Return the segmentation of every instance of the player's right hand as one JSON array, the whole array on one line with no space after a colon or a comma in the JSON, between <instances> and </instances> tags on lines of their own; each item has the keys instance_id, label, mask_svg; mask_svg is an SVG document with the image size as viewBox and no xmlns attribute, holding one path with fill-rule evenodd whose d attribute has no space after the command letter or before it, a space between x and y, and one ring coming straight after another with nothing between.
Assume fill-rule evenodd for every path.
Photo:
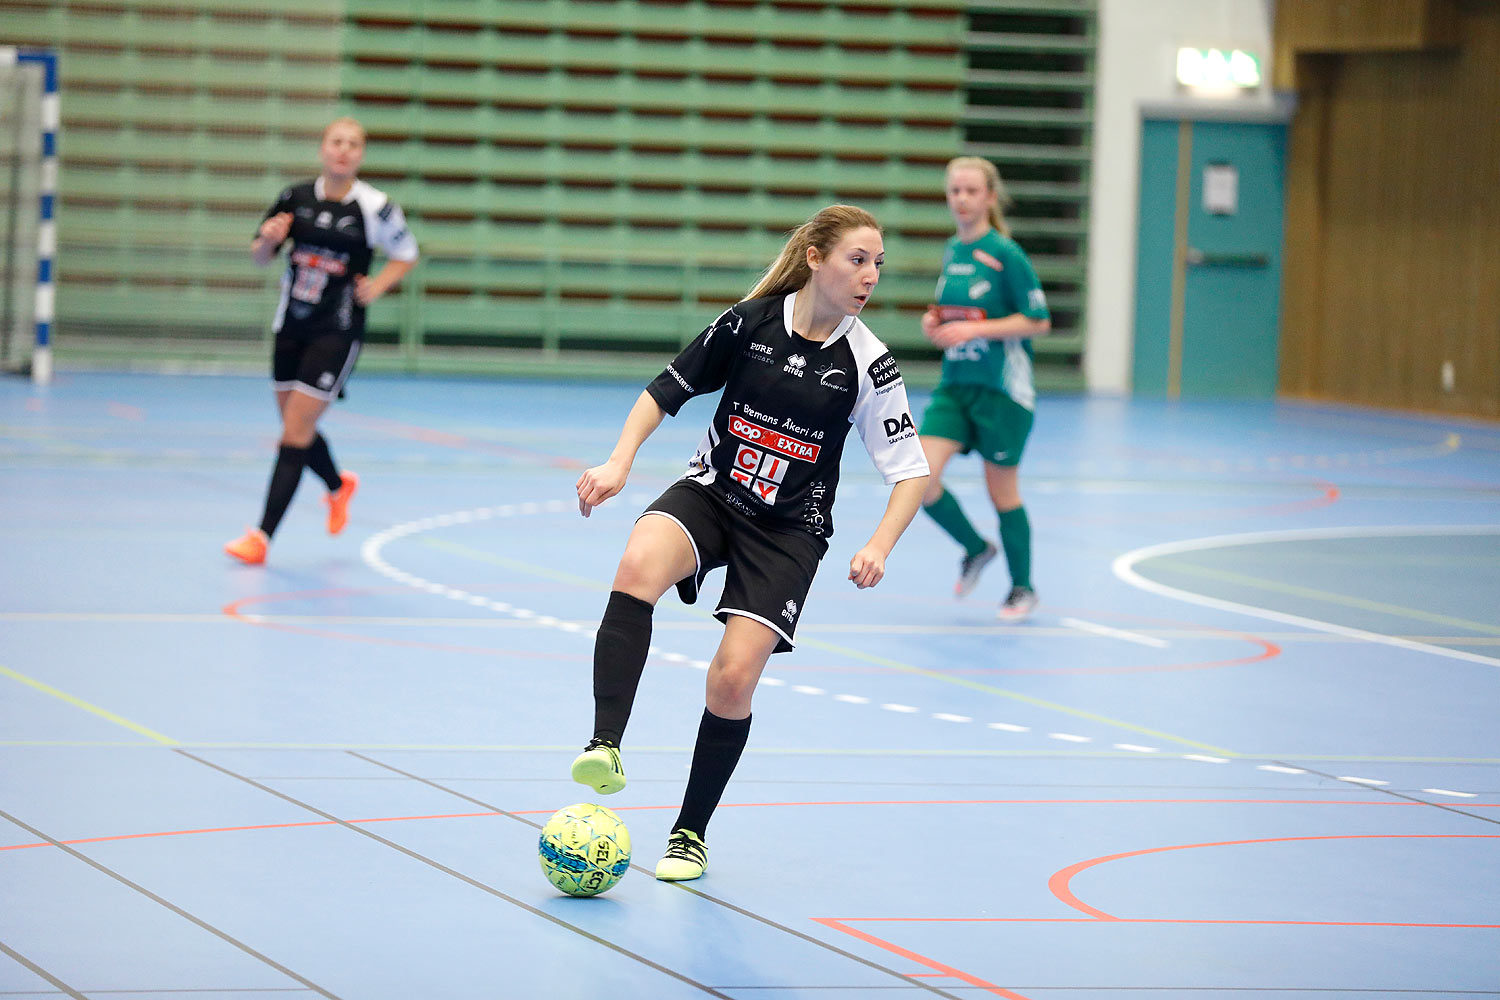
<instances>
[{"instance_id":1,"label":"player's right hand","mask_svg":"<svg viewBox=\"0 0 1500 1000\"><path fill-rule=\"evenodd\" d=\"M611 462L607 462L602 465L587 469L580 477L576 485L580 513L585 517L589 516L593 508L619 493L626 481L629 470Z\"/></svg>"},{"instance_id":2,"label":"player's right hand","mask_svg":"<svg viewBox=\"0 0 1500 1000\"><path fill-rule=\"evenodd\" d=\"M293 219L291 212L282 212L267 218L260 226L259 235L278 246L288 237Z\"/></svg>"}]
</instances>

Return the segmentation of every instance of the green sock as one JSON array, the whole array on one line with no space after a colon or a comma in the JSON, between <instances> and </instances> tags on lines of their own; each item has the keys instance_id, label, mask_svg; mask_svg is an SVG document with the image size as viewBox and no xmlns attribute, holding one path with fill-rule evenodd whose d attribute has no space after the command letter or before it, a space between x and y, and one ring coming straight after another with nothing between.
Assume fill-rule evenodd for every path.
<instances>
[{"instance_id":1,"label":"green sock","mask_svg":"<svg viewBox=\"0 0 1500 1000\"><path fill-rule=\"evenodd\" d=\"M1001 541L1009 568L1013 586L1031 588L1030 568L1031 558L1031 532L1026 509L1022 506L1011 510L998 512Z\"/></svg>"},{"instance_id":2,"label":"green sock","mask_svg":"<svg viewBox=\"0 0 1500 1000\"><path fill-rule=\"evenodd\" d=\"M976 555L984 550L987 544L974 528L964 513L956 499L945 489L938 499L922 508L941 528L963 546L966 556Z\"/></svg>"}]
</instances>

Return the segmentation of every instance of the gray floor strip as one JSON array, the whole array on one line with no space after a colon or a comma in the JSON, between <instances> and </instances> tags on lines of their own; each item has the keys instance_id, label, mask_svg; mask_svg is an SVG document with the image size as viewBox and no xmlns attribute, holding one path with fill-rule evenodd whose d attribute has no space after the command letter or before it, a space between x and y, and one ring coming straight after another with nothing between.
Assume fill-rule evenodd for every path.
<instances>
[{"instance_id":1,"label":"gray floor strip","mask_svg":"<svg viewBox=\"0 0 1500 1000\"><path fill-rule=\"evenodd\" d=\"M332 1000L342 1000L337 995L323 988L198 917L73 848L57 840L1 809L0 816L38 838L135 891L212 934L229 944L319 994ZM84 996L70 991L71 996Z\"/></svg>"},{"instance_id":2,"label":"gray floor strip","mask_svg":"<svg viewBox=\"0 0 1500 1000\"><path fill-rule=\"evenodd\" d=\"M805 933L681 883L672 883L678 888L768 926L872 969L900 980L903 988L918 988L941 997L958 1000L954 995L929 984L921 982L871 960L859 956ZM350 755L428 786L539 830L542 824L500 808L492 804L354 751L347 751ZM654 871L632 863L631 867L654 878Z\"/></svg>"},{"instance_id":3,"label":"gray floor strip","mask_svg":"<svg viewBox=\"0 0 1500 1000\"><path fill-rule=\"evenodd\" d=\"M628 950L505 893L498 889L357 825L351 823L277 790L189 752L177 749L181 755L222 773L379 843L470 885L640 963L702 991L710 996L733 1000L728 995Z\"/></svg>"}]
</instances>

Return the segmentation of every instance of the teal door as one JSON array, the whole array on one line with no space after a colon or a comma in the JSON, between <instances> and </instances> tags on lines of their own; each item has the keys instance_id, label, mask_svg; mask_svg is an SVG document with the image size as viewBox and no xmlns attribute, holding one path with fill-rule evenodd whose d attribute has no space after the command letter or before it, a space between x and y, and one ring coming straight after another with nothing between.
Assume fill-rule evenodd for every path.
<instances>
[{"instance_id":1,"label":"teal door","mask_svg":"<svg viewBox=\"0 0 1500 1000\"><path fill-rule=\"evenodd\" d=\"M1138 396L1175 398L1271 398L1276 390L1284 200L1285 125L1278 122L1220 122L1147 119L1143 121L1133 371L1133 391Z\"/></svg>"}]
</instances>

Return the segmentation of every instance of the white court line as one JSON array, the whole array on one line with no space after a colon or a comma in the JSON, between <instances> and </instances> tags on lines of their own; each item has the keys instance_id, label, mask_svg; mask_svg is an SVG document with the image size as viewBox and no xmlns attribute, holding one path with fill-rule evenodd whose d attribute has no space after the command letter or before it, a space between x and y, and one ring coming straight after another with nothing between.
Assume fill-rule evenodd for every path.
<instances>
[{"instance_id":1,"label":"white court line","mask_svg":"<svg viewBox=\"0 0 1500 1000\"><path fill-rule=\"evenodd\" d=\"M1156 648L1165 648L1170 645L1167 641L1135 632L1120 629L1069 617L1061 617L1060 623L1072 629L1110 638L1114 638Z\"/></svg>"},{"instance_id":2,"label":"white court line","mask_svg":"<svg viewBox=\"0 0 1500 1000\"><path fill-rule=\"evenodd\" d=\"M1396 526L1299 529L1206 537L1143 547L1118 556L1112 564L1113 573L1123 581L1142 590L1204 606L1303 627L1309 629L1444 657L1500 667L1500 659L1349 627L1333 623L1212 597L1147 580L1134 570L1134 566L1145 559L1207 549L1275 542L1313 539L1471 534L1482 535L1500 534L1500 525L1460 525L1456 526Z\"/></svg>"},{"instance_id":3,"label":"white court line","mask_svg":"<svg viewBox=\"0 0 1500 1000\"><path fill-rule=\"evenodd\" d=\"M398 583L446 598L488 608L529 623L558 629L592 638L597 633L585 626L429 581L396 568L383 558L381 549L392 540L438 527L512 515L518 508L509 504L428 518L393 526L367 539L362 547L363 560L373 569ZM1206 604L1226 607L1359 639L1367 638L1443 653L1448 651L1418 643L1242 606L1173 590L1143 580L1135 585ZM1170 644L1157 638L1071 618L1061 618L1059 622L1071 630L1088 632L1160 648ZM1302 537L1310 532L1279 532L1177 543L1176 552L1217 544L1249 544L1279 536ZM1324 538L1342 533L1393 534L1455 533L1464 530L1474 533L1497 533L1500 529L1441 529L1389 529L1318 532ZM1137 550L1115 561L1116 574L1133 583L1120 571L1131 572L1130 563L1175 548L1170 545ZM707 670L710 663L652 645L648 653L668 661ZM518 505L521 513L568 508L566 504L551 502L545 505L532 503ZM1050 733L1048 738L1075 743L1093 742L1092 737L1067 733ZM987 728L1018 733L1031 731L1027 726L992 721ZM949 713L930 713L933 719L958 723L972 722L973 718ZM1157 748L1117 742L1116 749L1140 753L1158 753ZM1388 785L1388 781L1347 776L1338 780L1370 786ZM922 711L914 706L890 703L879 706L889 711L912 714ZM1458 797L1476 797L1477 793L1428 788L1425 793ZM1200 754L1183 754L1183 759L1226 764L1228 759ZM1302 769L1260 764L1260 770L1291 774L1306 774ZM869 704L872 700L861 695L839 694L834 699L855 704ZM791 686L793 691L811 695L825 695L825 689L800 684ZM763 675L758 683L770 687L789 687L785 680ZM1475 659L1500 665L1500 660L1461 654L1462 659ZM256 621L268 616L244 615L249 620Z\"/></svg>"}]
</instances>

